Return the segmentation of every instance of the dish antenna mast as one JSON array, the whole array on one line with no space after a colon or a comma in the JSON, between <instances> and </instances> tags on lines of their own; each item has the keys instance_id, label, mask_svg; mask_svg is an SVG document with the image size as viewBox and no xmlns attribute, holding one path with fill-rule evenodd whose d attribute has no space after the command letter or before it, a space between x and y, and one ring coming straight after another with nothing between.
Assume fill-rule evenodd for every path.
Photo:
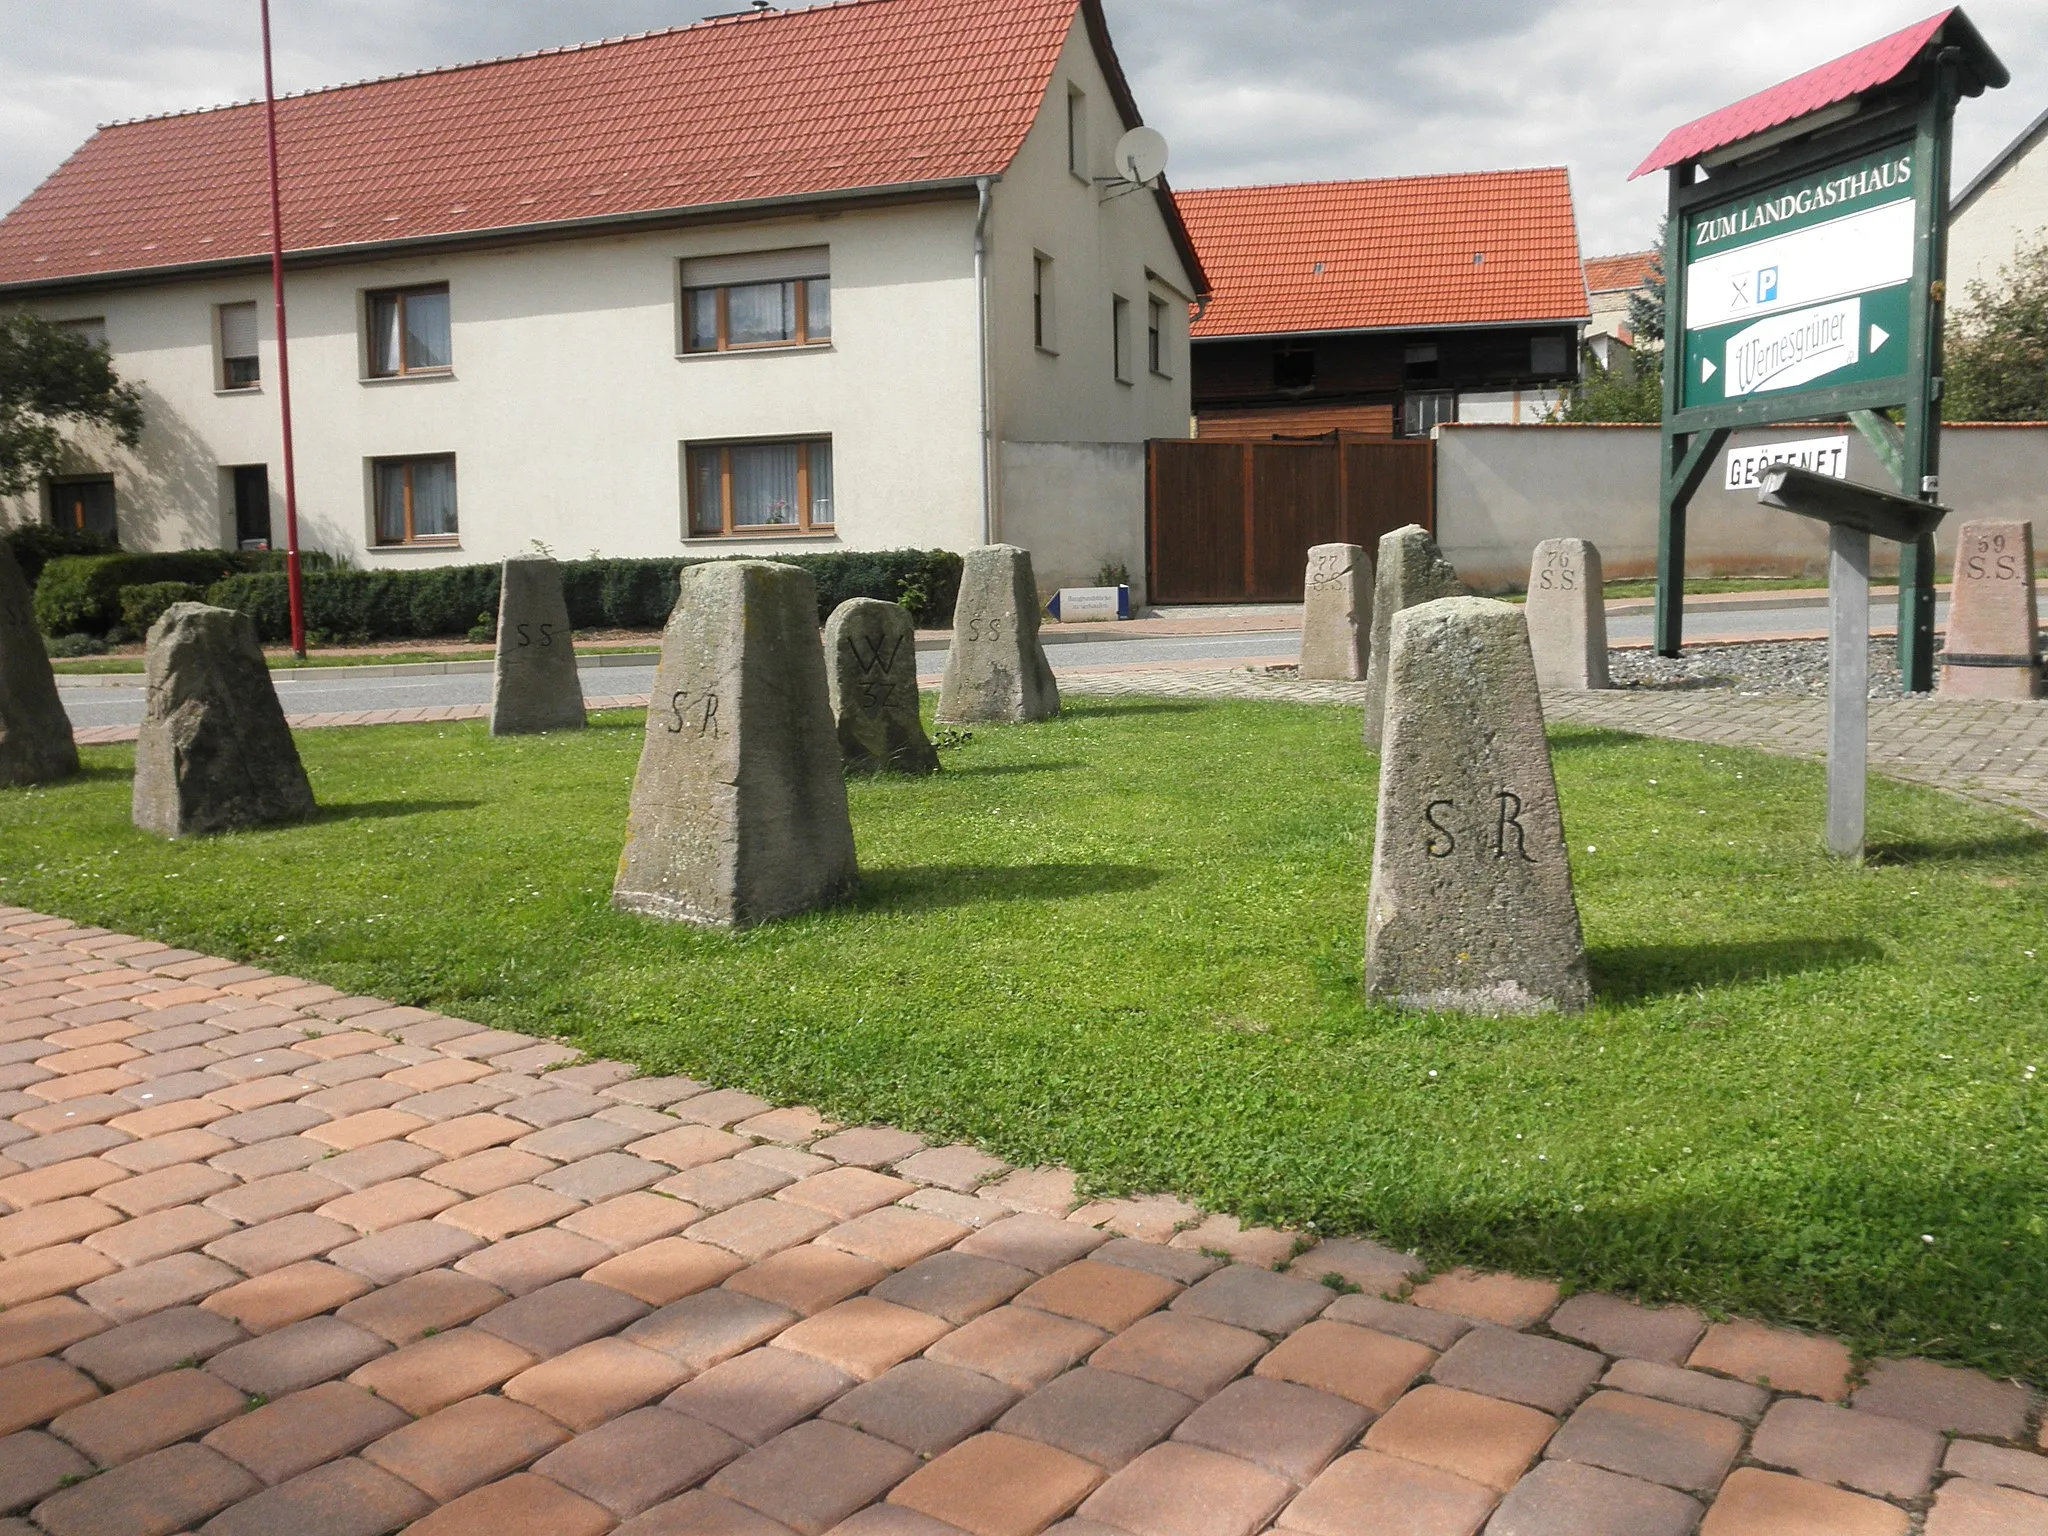
<instances>
[{"instance_id":1,"label":"dish antenna mast","mask_svg":"<svg viewBox=\"0 0 2048 1536\"><path fill-rule=\"evenodd\" d=\"M1111 200L1140 191L1156 189L1165 172L1169 157L1168 141L1158 130L1147 126L1139 126L1128 131L1117 143L1112 158L1119 174L1097 179L1097 184L1104 188L1104 200Z\"/></svg>"}]
</instances>

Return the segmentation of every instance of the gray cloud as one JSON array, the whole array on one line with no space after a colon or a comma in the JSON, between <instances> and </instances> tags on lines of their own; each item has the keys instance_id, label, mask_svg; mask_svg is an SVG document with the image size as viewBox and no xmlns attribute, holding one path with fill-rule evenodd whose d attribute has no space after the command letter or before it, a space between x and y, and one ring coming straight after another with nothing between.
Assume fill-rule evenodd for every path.
<instances>
[{"instance_id":1,"label":"gray cloud","mask_svg":"<svg viewBox=\"0 0 2048 1536\"><path fill-rule=\"evenodd\" d=\"M1393 175L1560 164L1570 167L1588 253L1645 244L1663 202L1659 178L1627 184L1628 173L1668 129L1932 12L1932 0L1557 0L1105 0L1119 48L1145 113L1175 143L1174 180L1182 186ZM261 92L255 0L0 0L0 207L16 203L88 136L97 122L253 98ZM275 0L280 89L292 90L668 26L739 6L653 0ZM2014 73L2014 86L1962 106L1958 121L1958 173L1966 178L2048 105L2048 9L2035 0L1978 0L1970 13Z\"/></svg>"}]
</instances>

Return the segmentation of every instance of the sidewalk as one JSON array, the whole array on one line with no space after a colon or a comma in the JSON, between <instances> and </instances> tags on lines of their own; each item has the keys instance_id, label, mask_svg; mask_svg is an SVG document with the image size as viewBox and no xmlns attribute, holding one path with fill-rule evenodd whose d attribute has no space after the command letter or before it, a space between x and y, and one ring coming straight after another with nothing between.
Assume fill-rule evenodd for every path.
<instances>
[{"instance_id":1,"label":"sidewalk","mask_svg":"<svg viewBox=\"0 0 2048 1536\"><path fill-rule=\"evenodd\" d=\"M1165 1196L1082 1204L1063 1169L1023 1169L884 1127L840 1129L814 1114L682 1078L649 1079L558 1045L11 908L0 914L0 1242L0 1532L7 1536L385 1536L709 1536L1245 1536L1271 1529L1316 1536L1749 1536L2016 1536L2048 1529L2048 1466L2037 1401L2024 1387L1921 1361L1855 1362L1838 1341L1498 1275L1440 1274L1375 1243L1245 1229Z\"/></svg>"}]
</instances>

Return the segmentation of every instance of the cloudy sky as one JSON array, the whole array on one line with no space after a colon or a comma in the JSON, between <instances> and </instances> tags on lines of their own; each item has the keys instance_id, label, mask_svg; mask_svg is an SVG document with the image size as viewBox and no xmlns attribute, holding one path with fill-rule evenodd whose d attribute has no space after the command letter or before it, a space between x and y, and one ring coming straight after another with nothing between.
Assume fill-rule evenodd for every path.
<instances>
[{"instance_id":1,"label":"cloudy sky","mask_svg":"<svg viewBox=\"0 0 2048 1536\"><path fill-rule=\"evenodd\" d=\"M1173 181L1186 187L1564 164L1571 168L1588 255L1646 245L1663 197L1656 177L1630 185L1625 177L1667 129L1932 13L1934 0L1247 0L1107 0L1114 33L1146 116L1174 142ZM101 122L247 98L262 90L254 0L0 0L0 208L16 204ZM290 90L668 26L739 6L692 0L273 0L281 89ZM1971 0L1970 15L2014 74L2010 88L1962 106L1958 120L1958 178L1972 175L2048 106L2048 7L2039 0Z\"/></svg>"}]
</instances>

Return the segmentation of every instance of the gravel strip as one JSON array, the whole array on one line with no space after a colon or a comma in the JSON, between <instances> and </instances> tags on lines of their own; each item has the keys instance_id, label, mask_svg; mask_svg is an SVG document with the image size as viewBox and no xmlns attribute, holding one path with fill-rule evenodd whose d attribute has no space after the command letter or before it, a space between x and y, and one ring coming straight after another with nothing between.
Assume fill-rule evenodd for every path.
<instances>
[{"instance_id":1,"label":"gravel strip","mask_svg":"<svg viewBox=\"0 0 2048 1536\"><path fill-rule=\"evenodd\" d=\"M1689 691L1724 688L1743 696L1776 695L1821 696L1828 692L1828 648L1825 640L1696 646L1677 659L1662 658L1647 650L1610 651L1610 673L1617 688L1650 691ZM1870 698L1894 698L1904 694L1895 640L1883 637L1870 642Z\"/></svg>"}]
</instances>

